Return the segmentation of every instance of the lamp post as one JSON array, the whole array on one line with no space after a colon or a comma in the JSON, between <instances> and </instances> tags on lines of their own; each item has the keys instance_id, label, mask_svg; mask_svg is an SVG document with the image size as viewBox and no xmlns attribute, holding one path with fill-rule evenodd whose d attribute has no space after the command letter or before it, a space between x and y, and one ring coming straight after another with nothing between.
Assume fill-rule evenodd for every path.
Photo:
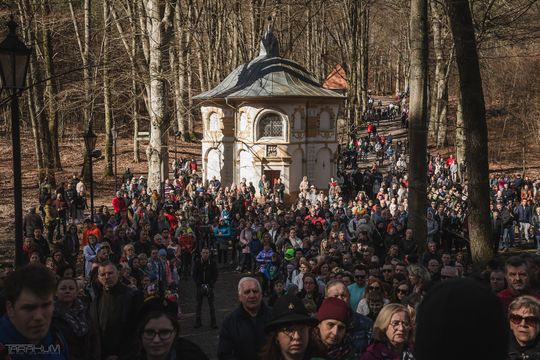
<instances>
[{"instance_id":1,"label":"lamp post","mask_svg":"<svg viewBox=\"0 0 540 360\"><path fill-rule=\"evenodd\" d=\"M89 161L90 179L90 192L91 214L91 220L94 224L94 193L93 182L94 184L93 175L93 153L96 145L97 137L94 132L93 134L91 122L88 129L84 136L85 145L88 156Z\"/></svg>"},{"instance_id":2,"label":"lamp post","mask_svg":"<svg viewBox=\"0 0 540 360\"><path fill-rule=\"evenodd\" d=\"M22 193L21 161L20 138L20 125L18 97L24 88L27 70L31 51L16 35L16 30L17 24L13 21L13 15L7 24L9 31L8 35L0 44L0 75L2 83L2 88L6 89L11 99L11 114L12 122L11 126L12 134L13 158L14 186L15 234L15 263L16 267L22 266L24 262L24 255L22 251L23 235Z\"/></svg>"}]
</instances>

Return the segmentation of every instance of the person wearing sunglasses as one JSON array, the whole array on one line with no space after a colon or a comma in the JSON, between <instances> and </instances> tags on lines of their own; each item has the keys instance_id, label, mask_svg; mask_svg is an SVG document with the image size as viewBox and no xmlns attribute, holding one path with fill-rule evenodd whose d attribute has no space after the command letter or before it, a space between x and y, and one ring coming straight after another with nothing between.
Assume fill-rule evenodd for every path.
<instances>
[{"instance_id":1,"label":"person wearing sunglasses","mask_svg":"<svg viewBox=\"0 0 540 360\"><path fill-rule=\"evenodd\" d=\"M368 298L369 298L369 294L373 292L377 292L381 294L382 302L379 307L381 307L386 304L389 303L388 299L384 299L384 292L382 280L371 278L368 281L368 285L364 293L364 297L360 301L356 310L356 312L366 316L373 313L372 309L370 309Z\"/></svg>"},{"instance_id":2,"label":"person wearing sunglasses","mask_svg":"<svg viewBox=\"0 0 540 360\"><path fill-rule=\"evenodd\" d=\"M531 359L540 359L540 338L538 335L540 331L540 301L531 296L522 296L513 301L510 305L508 310L509 314L508 317L510 325L511 334L510 338L508 360Z\"/></svg>"},{"instance_id":3,"label":"person wearing sunglasses","mask_svg":"<svg viewBox=\"0 0 540 360\"><path fill-rule=\"evenodd\" d=\"M395 289L394 293L394 297L392 302L404 304L404 300L410 295L410 287L408 281L401 281Z\"/></svg>"},{"instance_id":4,"label":"person wearing sunglasses","mask_svg":"<svg viewBox=\"0 0 540 360\"><path fill-rule=\"evenodd\" d=\"M363 297L366 286L366 282L367 272L364 266L356 266L354 269L354 283L348 286L348 290L350 294L350 305L354 312L357 308L360 301Z\"/></svg>"}]
</instances>

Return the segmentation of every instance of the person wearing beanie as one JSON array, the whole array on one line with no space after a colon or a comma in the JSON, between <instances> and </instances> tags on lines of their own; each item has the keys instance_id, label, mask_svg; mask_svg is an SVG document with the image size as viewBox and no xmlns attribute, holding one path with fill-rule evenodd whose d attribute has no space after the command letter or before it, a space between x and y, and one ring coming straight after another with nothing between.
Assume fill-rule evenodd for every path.
<instances>
[{"instance_id":1,"label":"person wearing beanie","mask_svg":"<svg viewBox=\"0 0 540 360\"><path fill-rule=\"evenodd\" d=\"M316 350L316 356L329 360L347 360L356 358L351 338L347 334L347 329L351 313L348 304L343 300L336 297L327 297L323 302L317 314L317 319L320 323L312 331Z\"/></svg>"},{"instance_id":2,"label":"person wearing beanie","mask_svg":"<svg viewBox=\"0 0 540 360\"><path fill-rule=\"evenodd\" d=\"M268 335L267 340L259 355L259 359L264 360L278 360L293 359L297 360L312 359L311 351L313 348L310 337L311 329L318 323L317 319L310 317L301 299L292 294L288 294L279 298L274 307L271 320L265 327L265 331Z\"/></svg>"}]
</instances>

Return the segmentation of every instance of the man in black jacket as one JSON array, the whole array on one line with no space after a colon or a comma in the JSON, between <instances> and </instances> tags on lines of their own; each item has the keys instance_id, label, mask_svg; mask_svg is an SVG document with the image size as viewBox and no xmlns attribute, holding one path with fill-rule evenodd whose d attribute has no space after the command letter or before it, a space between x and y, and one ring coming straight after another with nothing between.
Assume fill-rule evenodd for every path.
<instances>
[{"instance_id":1,"label":"man in black jacket","mask_svg":"<svg viewBox=\"0 0 540 360\"><path fill-rule=\"evenodd\" d=\"M239 282L238 287L240 306L225 318L222 325L218 345L218 360L248 360L257 359L259 352L266 341L265 327L271 318L271 311L262 301L262 290L260 284L255 278L249 277L244 277Z\"/></svg>"},{"instance_id":2,"label":"man in black jacket","mask_svg":"<svg viewBox=\"0 0 540 360\"><path fill-rule=\"evenodd\" d=\"M119 282L119 272L116 266L110 261L105 261L100 264L98 268L98 281L101 286L96 292L91 305L90 314L95 330L98 335L99 343L95 348L100 350L100 354L94 354L94 358L100 358L105 359L109 358L124 359L129 359L133 358L133 352L135 341L135 332L132 330L136 328L137 315L142 306L142 298L138 292Z\"/></svg>"},{"instance_id":3,"label":"man in black jacket","mask_svg":"<svg viewBox=\"0 0 540 360\"><path fill-rule=\"evenodd\" d=\"M201 316L203 297L207 298L210 311L211 323L211 328L217 329L214 301L214 286L218 276L218 272L216 264L210 257L210 253L209 249L205 247L206 248L202 248L200 257L195 262L193 269L193 277L196 287L196 299L197 303L196 310L196 319L195 328L201 327Z\"/></svg>"}]
</instances>

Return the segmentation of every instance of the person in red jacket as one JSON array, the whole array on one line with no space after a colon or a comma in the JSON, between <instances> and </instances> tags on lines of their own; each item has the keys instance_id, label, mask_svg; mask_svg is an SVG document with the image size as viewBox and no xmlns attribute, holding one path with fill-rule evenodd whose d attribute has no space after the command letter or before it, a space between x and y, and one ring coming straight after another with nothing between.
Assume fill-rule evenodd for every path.
<instances>
[{"instance_id":1,"label":"person in red jacket","mask_svg":"<svg viewBox=\"0 0 540 360\"><path fill-rule=\"evenodd\" d=\"M127 207L122 197L122 195L120 191L118 191L117 190L116 195L112 200L112 204L115 214L118 214L122 212L123 211L127 211Z\"/></svg>"},{"instance_id":2,"label":"person in red jacket","mask_svg":"<svg viewBox=\"0 0 540 360\"><path fill-rule=\"evenodd\" d=\"M505 264L505 273L507 281L507 288L498 293L497 296L500 300L504 310L506 313L511 302L521 295L530 295L540 300L540 295L531 290L530 287L529 270L525 259L519 256L513 256L508 258Z\"/></svg>"}]
</instances>

